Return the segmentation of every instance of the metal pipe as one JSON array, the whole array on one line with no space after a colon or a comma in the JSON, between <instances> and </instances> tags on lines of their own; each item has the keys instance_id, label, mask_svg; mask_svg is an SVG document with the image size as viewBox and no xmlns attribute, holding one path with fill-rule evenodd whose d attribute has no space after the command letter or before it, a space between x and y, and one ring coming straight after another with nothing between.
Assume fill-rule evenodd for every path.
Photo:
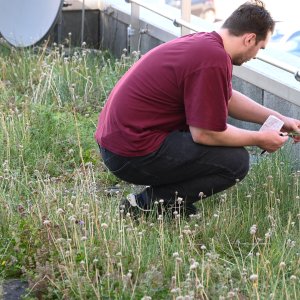
<instances>
[{"instance_id":1,"label":"metal pipe","mask_svg":"<svg viewBox=\"0 0 300 300\"><path fill-rule=\"evenodd\" d=\"M157 8L151 5L149 5L145 3L141 0L125 0L125 2L130 3L134 3L142 7L147 9L148 10L153 12L172 21L174 20L174 17L168 14L161 12L158 11Z\"/></svg>"},{"instance_id":2,"label":"metal pipe","mask_svg":"<svg viewBox=\"0 0 300 300\"><path fill-rule=\"evenodd\" d=\"M81 45L83 44L84 40L84 27L85 23L84 25L85 21L85 0L83 0L82 3L82 11L81 26Z\"/></svg>"},{"instance_id":3,"label":"metal pipe","mask_svg":"<svg viewBox=\"0 0 300 300\"><path fill-rule=\"evenodd\" d=\"M193 25L190 23L185 21L185 20L178 18L180 19L175 19L177 18L173 19L173 25L177 27L182 26L186 27L187 28L188 28L193 31L198 32L201 30L198 26Z\"/></svg>"}]
</instances>

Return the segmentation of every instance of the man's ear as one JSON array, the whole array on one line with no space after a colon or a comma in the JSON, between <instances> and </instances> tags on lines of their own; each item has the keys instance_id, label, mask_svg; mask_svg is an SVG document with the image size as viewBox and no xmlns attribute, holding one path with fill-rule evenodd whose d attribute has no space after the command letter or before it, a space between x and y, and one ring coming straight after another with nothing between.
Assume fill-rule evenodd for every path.
<instances>
[{"instance_id":1,"label":"man's ear","mask_svg":"<svg viewBox=\"0 0 300 300\"><path fill-rule=\"evenodd\" d=\"M245 46L248 46L256 44L256 34L254 33L248 33L244 35L244 42Z\"/></svg>"}]
</instances>

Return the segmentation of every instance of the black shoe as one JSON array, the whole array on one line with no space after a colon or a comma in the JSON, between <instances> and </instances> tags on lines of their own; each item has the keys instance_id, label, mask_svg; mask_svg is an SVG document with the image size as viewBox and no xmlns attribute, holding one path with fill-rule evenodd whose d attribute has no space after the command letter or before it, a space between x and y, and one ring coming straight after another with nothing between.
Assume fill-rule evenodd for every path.
<instances>
[{"instance_id":1,"label":"black shoe","mask_svg":"<svg viewBox=\"0 0 300 300\"><path fill-rule=\"evenodd\" d=\"M186 217L190 217L192 214L193 216L198 214L198 210L194 204L190 203L191 204L186 204L184 207L184 214Z\"/></svg>"},{"instance_id":2,"label":"black shoe","mask_svg":"<svg viewBox=\"0 0 300 300\"><path fill-rule=\"evenodd\" d=\"M119 206L120 215L123 216L128 216L128 214L134 219L136 219L142 215L142 214L149 213L153 210L149 209L146 209L140 206L139 205L137 202L137 196L133 194L129 194L126 198L121 199Z\"/></svg>"}]
</instances>

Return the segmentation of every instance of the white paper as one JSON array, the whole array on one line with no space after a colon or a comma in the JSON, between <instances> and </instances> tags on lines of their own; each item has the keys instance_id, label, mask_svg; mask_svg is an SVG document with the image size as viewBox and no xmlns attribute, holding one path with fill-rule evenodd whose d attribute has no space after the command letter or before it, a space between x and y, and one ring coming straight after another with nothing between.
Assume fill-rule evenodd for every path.
<instances>
[{"instance_id":1,"label":"white paper","mask_svg":"<svg viewBox=\"0 0 300 300\"><path fill-rule=\"evenodd\" d=\"M280 131L284 124L284 122L276 117L272 115L270 115L259 130L260 131L275 130Z\"/></svg>"}]
</instances>

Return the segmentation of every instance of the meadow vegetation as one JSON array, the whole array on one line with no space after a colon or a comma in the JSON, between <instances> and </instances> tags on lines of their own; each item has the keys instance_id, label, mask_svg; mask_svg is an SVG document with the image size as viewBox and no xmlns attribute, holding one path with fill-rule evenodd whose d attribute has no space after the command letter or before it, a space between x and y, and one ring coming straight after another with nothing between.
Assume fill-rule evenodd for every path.
<instances>
[{"instance_id":1,"label":"meadow vegetation","mask_svg":"<svg viewBox=\"0 0 300 300\"><path fill-rule=\"evenodd\" d=\"M119 59L115 59L105 52L88 50L84 48L74 49L55 45L23 50L12 49L2 42L0 46L0 265L0 281L9 278L23 278L30 285L23 299L233 299L300 299L300 192L299 182L300 174L291 158L288 147L272 155L258 156L247 178L229 190L198 202L200 213L189 220L182 219L179 215L170 218L164 215L141 218L136 222L129 216L120 217L118 207L120 199L135 188L117 179L104 168L93 137L99 113L111 89L119 78L138 59L135 54L129 55L125 52Z\"/></svg>"}]
</instances>

